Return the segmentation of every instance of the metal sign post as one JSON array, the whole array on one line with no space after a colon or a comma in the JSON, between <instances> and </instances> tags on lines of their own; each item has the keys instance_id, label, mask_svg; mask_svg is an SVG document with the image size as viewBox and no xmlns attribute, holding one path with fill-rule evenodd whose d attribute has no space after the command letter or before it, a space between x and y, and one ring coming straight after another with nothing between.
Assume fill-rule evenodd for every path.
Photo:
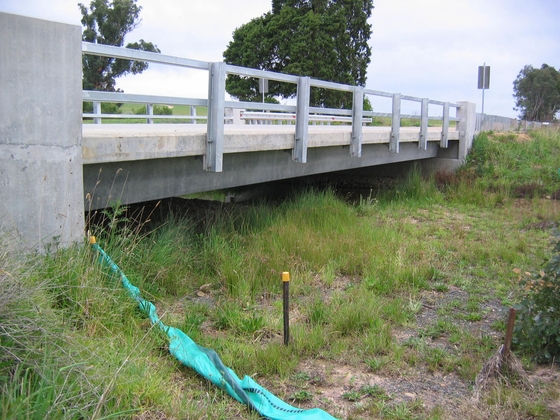
<instances>
[{"instance_id":1,"label":"metal sign post","mask_svg":"<svg viewBox=\"0 0 560 420\"><path fill-rule=\"evenodd\" d=\"M486 66L484 62L483 66L479 66L478 71L478 89L482 89L482 124L484 121L484 95L485 89L489 89L490 75L490 66Z\"/></svg>"}]
</instances>

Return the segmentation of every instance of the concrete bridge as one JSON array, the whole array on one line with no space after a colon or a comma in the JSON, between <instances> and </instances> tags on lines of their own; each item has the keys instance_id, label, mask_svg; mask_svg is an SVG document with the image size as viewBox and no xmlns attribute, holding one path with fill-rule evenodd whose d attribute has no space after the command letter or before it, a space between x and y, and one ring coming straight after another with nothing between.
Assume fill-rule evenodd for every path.
<instances>
[{"instance_id":1,"label":"concrete bridge","mask_svg":"<svg viewBox=\"0 0 560 420\"><path fill-rule=\"evenodd\" d=\"M0 229L17 234L29 249L43 249L51 244L65 246L83 239L84 209L99 209L118 201L124 204L277 180L406 161L421 160L453 168L463 161L472 143L476 120L475 105L467 102L443 102L288 75L101 45L81 43L81 27L0 13L0 77L2 97L0 104ZM177 98L116 93L82 91L81 54L90 54L140 60L196 69L209 72L209 94L207 99ZM97 122L112 115L101 115L99 102L120 102L146 104L146 121L154 120L152 104L203 106L209 108L205 124L83 124L82 101L94 102L94 114L86 114ZM225 80L227 73L297 84L297 99L294 105L260 104L226 100ZM353 110L317 108L309 106L310 88L334 89L353 95ZM363 96L381 96L391 99L391 112L382 113L363 110ZM242 124L239 114L254 110L268 112L252 117L275 121L271 124ZM364 126L364 118L390 117L391 127ZM418 115L401 114L401 101L417 102L421 108ZM346 120L351 124L313 125L310 120ZM418 118L420 127L401 127L402 118ZM440 120L439 127L429 127L429 120ZM293 118L295 124L282 123Z\"/></svg>"},{"instance_id":2,"label":"concrete bridge","mask_svg":"<svg viewBox=\"0 0 560 420\"><path fill-rule=\"evenodd\" d=\"M389 147L391 133L389 127L363 127L361 158L352 158L349 153L351 127L339 126L309 126L306 164L292 160L295 126L263 125L227 126L224 131L223 168L221 172L203 171L203 160L207 131L205 126L179 126L172 124L146 126L122 125L91 125L83 127L83 162L84 192L91 192L87 197L86 208L102 208L118 199L121 203L132 203L197 192L216 190L283 179L420 159L447 158L447 165L458 162L460 132L450 131L449 147L444 149L440 147L441 128L430 128L427 133L428 140L426 149L418 149L419 130L415 128L401 128L399 152L390 152Z\"/></svg>"}]
</instances>

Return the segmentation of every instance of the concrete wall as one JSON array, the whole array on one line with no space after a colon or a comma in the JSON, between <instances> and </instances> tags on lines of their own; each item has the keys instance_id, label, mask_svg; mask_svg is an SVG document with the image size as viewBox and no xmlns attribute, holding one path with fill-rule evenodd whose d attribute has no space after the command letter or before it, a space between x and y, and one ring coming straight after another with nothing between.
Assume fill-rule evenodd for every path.
<instances>
[{"instance_id":1,"label":"concrete wall","mask_svg":"<svg viewBox=\"0 0 560 420\"><path fill-rule=\"evenodd\" d=\"M64 246L82 239L84 233L81 134L82 95L81 90L81 27L8 14L0 12L0 230L17 234L27 249L43 251L50 246L59 244Z\"/></svg>"},{"instance_id":2,"label":"concrete wall","mask_svg":"<svg viewBox=\"0 0 560 420\"><path fill-rule=\"evenodd\" d=\"M470 149L471 149L475 133L476 119L476 104L469 102L457 102L460 106L457 110L457 117L459 120L457 123L457 129L460 133L460 139L458 155L457 157L461 163L465 160Z\"/></svg>"}]
</instances>

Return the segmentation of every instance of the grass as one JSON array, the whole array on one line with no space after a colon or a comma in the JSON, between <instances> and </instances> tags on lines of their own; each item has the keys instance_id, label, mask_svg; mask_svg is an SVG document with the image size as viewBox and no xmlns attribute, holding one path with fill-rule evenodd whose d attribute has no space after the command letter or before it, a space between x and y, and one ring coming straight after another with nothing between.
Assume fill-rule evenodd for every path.
<instances>
[{"instance_id":1,"label":"grass","mask_svg":"<svg viewBox=\"0 0 560 420\"><path fill-rule=\"evenodd\" d=\"M348 204L331 189L298 191L281 203L260 202L212 210L198 224L187 214L172 216L162 224L141 223L117 207L106 212L106 223L95 230L99 242L146 297L154 302L165 323L182 329L201 345L213 349L241 376L249 374L286 401L305 407L320 406L335 415L350 418L451 418L448 407L426 405L420 396L404 402L372 381L352 379L342 387L336 371L344 366L355 379L375 375L393 383L431 377L457 377L468 390L481 366L499 347L505 324L495 311L516 301L518 291L515 269L534 270L547 258L549 227L560 220L558 201L551 198L560 190L560 134L553 132L535 132L529 137L484 133L477 138L467 164L458 173L439 173L424 179L417 167L393 187ZM168 355L165 339L144 318L113 276L97 262L87 246L78 246L47 256L21 258L5 244L0 249L0 418L234 418L257 419L256 415L181 366ZM538 396L501 385L477 403L463 407L466 419L493 418L504 412L513 418L554 418L550 402L558 398L557 386L542 384ZM291 272L291 345L282 345L282 291L281 272ZM324 399L321 389L343 387L336 400Z\"/></svg>"},{"instance_id":2,"label":"grass","mask_svg":"<svg viewBox=\"0 0 560 420\"><path fill-rule=\"evenodd\" d=\"M146 118L139 118L135 115L136 111L140 111L146 115L145 104L123 103L118 109L120 115L130 115L130 118L102 118L102 124L142 124L146 123ZM155 118L153 123L191 123L191 119L189 119L191 111L191 107L186 105L174 105L172 109L172 115L181 116L185 115L185 119L179 118ZM196 116L207 116L207 107L200 106L196 106ZM87 119L83 122L88 124L93 123L93 119ZM197 124L206 124L206 120L197 120Z\"/></svg>"}]
</instances>

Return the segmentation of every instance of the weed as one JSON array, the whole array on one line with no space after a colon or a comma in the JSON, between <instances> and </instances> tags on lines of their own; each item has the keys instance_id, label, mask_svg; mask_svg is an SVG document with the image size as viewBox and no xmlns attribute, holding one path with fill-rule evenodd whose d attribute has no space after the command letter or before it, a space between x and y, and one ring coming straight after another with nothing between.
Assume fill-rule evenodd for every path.
<instances>
[{"instance_id":1,"label":"weed","mask_svg":"<svg viewBox=\"0 0 560 420\"><path fill-rule=\"evenodd\" d=\"M433 289L438 292L446 292L449 290L448 286L444 283L436 283L433 285Z\"/></svg>"},{"instance_id":2,"label":"weed","mask_svg":"<svg viewBox=\"0 0 560 420\"><path fill-rule=\"evenodd\" d=\"M375 373L376 372L382 369L387 363L386 359L380 358L374 358L365 361L371 371Z\"/></svg>"},{"instance_id":3,"label":"weed","mask_svg":"<svg viewBox=\"0 0 560 420\"><path fill-rule=\"evenodd\" d=\"M365 396L372 397L373 397L379 400L387 400L390 398L387 394L382 388L377 385L365 385L360 389L360 393Z\"/></svg>"},{"instance_id":4,"label":"weed","mask_svg":"<svg viewBox=\"0 0 560 420\"><path fill-rule=\"evenodd\" d=\"M408 304L407 306L408 310L414 314L418 313L422 308L423 307L423 303L421 299L417 299L410 295L408 300Z\"/></svg>"},{"instance_id":5,"label":"weed","mask_svg":"<svg viewBox=\"0 0 560 420\"><path fill-rule=\"evenodd\" d=\"M422 403L419 399L411 403L405 402L391 405L387 404L383 401L379 402L377 406L382 416L387 419L406 420L412 420L417 418L416 412L421 411L422 409Z\"/></svg>"},{"instance_id":6,"label":"weed","mask_svg":"<svg viewBox=\"0 0 560 420\"><path fill-rule=\"evenodd\" d=\"M520 284L523 288L522 300L515 307L518 311L518 322L515 328L515 343L524 350L531 353L536 360L542 362L552 362L560 353L560 243L560 230L555 229L553 233L553 254L542 270L531 274L520 275Z\"/></svg>"},{"instance_id":7,"label":"weed","mask_svg":"<svg viewBox=\"0 0 560 420\"><path fill-rule=\"evenodd\" d=\"M362 393L358 391L350 391L342 394L342 398L347 400L353 402L360 400L362 397Z\"/></svg>"},{"instance_id":8,"label":"weed","mask_svg":"<svg viewBox=\"0 0 560 420\"><path fill-rule=\"evenodd\" d=\"M302 402L311 401L313 398L313 394L306 390L300 390L295 392L288 397L288 399L294 402Z\"/></svg>"},{"instance_id":9,"label":"weed","mask_svg":"<svg viewBox=\"0 0 560 420\"><path fill-rule=\"evenodd\" d=\"M293 375L292 374L292 379L297 382L308 382L311 378L311 377L308 373L304 372L298 372Z\"/></svg>"},{"instance_id":10,"label":"weed","mask_svg":"<svg viewBox=\"0 0 560 420\"><path fill-rule=\"evenodd\" d=\"M225 302L220 306L218 307L215 316L215 325L218 329L222 329L235 328L240 323L241 316L239 306L235 303Z\"/></svg>"},{"instance_id":11,"label":"weed","mask_svg":"<svg viewBox=\"0 0 560 420\"><path fill-rule=\"evenodd\" d=\"M319 297L316 297L306 308L307 317L310 324L314 326L326 324L330 320L331 312L328 303Z\"/></svg>"},{"instance_id":12,"label":"weed","mask_svg":"<svg viewBox=\"0 0 560 420\"><path fill-rule=\"evenodd\" d=\"M475 322L479 321L483 319L483 315L479 313L470 313L466 315L465 319L470 322Z\"/></svg>"},{"instance_id":13,"label":"weed","mask_svg":"<svg viewBox=\"0 0 560 420\"><path fill-rule=\"evenodd\" d=\"M432 339L436 339L450 333L456 329L450 321L442 319L438 319L436 322L428 326L423 329L419 332L420 337L426 337Z\"/></svg>"},{"instance_id":14,"label":"weed","mask_svg":"<svg viewBox=\"0 0 560 420\"><path fill-rule=\"evenodd\" d=\"M237 326L242 333L252 334L263 328L265 324L263 317L253 311L249 316L241 318L238 326Z\"/></svg>"},{"instance_id":15,"label":"weed","mask_svg":"<svg viewBox=\"0 0 560 420\"><path fill-rule=\"evenodd\" d=\"M195 341L200 334L200 328L203 323L206 319L205 315L195 312L186 312L185 319L183 325L181 329Z\"/></svg>"}]
</instances>

